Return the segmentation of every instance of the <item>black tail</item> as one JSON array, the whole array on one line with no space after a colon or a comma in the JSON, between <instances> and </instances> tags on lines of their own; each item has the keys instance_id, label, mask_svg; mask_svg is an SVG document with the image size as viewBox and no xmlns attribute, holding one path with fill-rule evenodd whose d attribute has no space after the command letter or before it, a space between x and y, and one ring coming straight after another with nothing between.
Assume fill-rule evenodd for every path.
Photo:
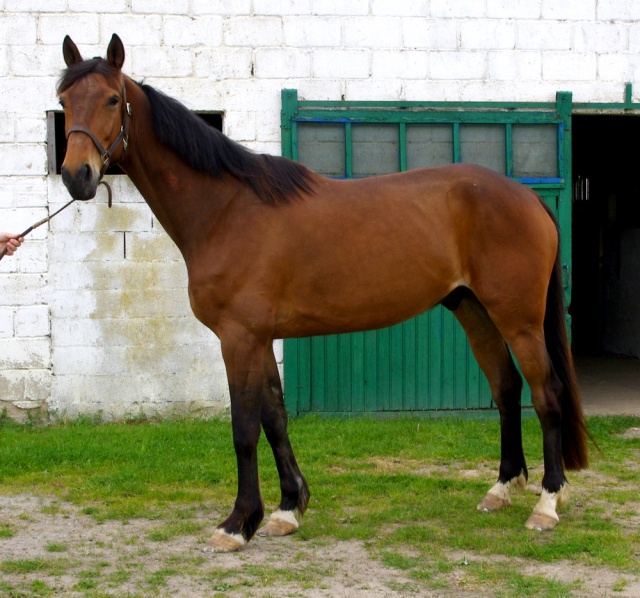
<instances>
[{"instance_id":1,"label":"black tail","mask_svg":"<svg viewBox=\"0 0 640 598\"><path fill-rule=\"evenodd\" d=\"M559 245L556 259L548 290L544 328L547 350L555 371L562 385L561 402L562 424L562 451L565 468L573 471L588 467L587 431L582 407L582 402L567 334L565 315L560 247ZM557 226L557 221L547 206L542 202L545 207Z\"/></svg>"}]
</instances>

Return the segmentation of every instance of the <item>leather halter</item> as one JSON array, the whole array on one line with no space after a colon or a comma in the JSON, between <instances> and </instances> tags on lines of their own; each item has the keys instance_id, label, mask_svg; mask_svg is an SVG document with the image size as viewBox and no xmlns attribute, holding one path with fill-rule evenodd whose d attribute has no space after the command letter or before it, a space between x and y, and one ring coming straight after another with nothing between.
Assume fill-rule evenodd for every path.
<instances>
[{"instance_id":1,"label":"leather halter","mask_svg":"<svg viewBox=\"0 0 640 598\"><path fill-rule=\"evenodd\" d=\"M109 165L113 154L121 143L123 144L123 154L126 152L128 144L129 130L131 111L131 106L127 101L125 79L122 75L122 95L124 110L121 129L118 135L106 151L98 138L88 129L81 125L74 125L70 127L67 133L67 140L72 132L81 132L90 137L99 153L103 164L100 175L103 176Z\"/></svg>"}]
</instances>

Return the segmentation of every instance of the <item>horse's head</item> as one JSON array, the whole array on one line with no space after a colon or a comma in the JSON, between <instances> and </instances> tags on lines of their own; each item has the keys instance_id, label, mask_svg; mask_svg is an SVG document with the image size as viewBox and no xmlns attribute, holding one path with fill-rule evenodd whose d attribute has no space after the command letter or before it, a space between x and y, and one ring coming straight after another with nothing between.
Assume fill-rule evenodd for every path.
<instances>
[{"instance_id":1,"label":"horse's head","mask_svg":"<svg viewBox=\"0 0 640 598\"><path fill-rule=\"evenodd\" d=\"M110 161L120 159L124 153L128 142L129 110L126 100L125 82L121 70L125 56L124 47L119 37L114 34L108 47L106 59L98 58L84 60L74 42L66 35L63 44L63 53L67 67L58 84L58 95L65 114L65 133L67 137L67 149L62 168L62 179L73 199L85 200L92 199L95 195L97 187Z\"/></svg>"}]
</instances>

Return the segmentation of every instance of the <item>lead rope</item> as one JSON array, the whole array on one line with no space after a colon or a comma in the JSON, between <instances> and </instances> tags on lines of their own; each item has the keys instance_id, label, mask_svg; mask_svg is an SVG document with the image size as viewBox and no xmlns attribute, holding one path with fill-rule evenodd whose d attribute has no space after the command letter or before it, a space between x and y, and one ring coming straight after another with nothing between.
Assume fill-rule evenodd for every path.
<instances>
[{"instance_id":1,"label":"lead rope","mask_svg":"<svg viewBox=\"0 0 640 598\"><path fill-rule=\"evenodd\" d=\"M67 203L52 214L35 223L17 236L19 237L24 237L38 227L46 223L77 200L73 199ZM108 196L108 205L110 209L112 206L112 190L109 184L105 181L100 181L99 185L104 185L107 190ZM0 253L0 261L6 254L6 246Z\"/></svg>"}]
</instances>

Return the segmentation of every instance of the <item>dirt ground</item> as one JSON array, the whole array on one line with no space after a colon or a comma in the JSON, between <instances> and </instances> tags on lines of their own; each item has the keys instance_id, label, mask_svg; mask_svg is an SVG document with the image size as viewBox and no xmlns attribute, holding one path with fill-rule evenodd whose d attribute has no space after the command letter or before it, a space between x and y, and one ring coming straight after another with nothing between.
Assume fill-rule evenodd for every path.
<instances>
[{"instance_id":1,"label":"dirt ground","mask_svg":"<svg viewBox=\"0 0 640 598\"><path fill-rule=\"evenodd\" d=\"M126 523L111 521L100 523L71 504L23 494L0 497L0 529L11 529L10 537L0 537L0 562L47 562L35 571L0 571L0 596L164 596L192 598L220 595L267 597L271 596L340 597L462 596L466 597L487 596L486 591L465 584L464 567L456 567L443 590L427 591L400 569L387 567L371 557L365 545L360 542L303 542L295 537L271 539L256 538L241 552L228 555L203 554L198 547L212 531L208 526L196 535L183 535L160 541L153 540L153 533L161 524L157 521L137 519ZM640 579L600 568L596 569L570 563L541 564L521 562L521 572L567 583L582 580L581 589L572 595L590 597L616 596L623 598L640 596ZM300 580L295 577L270 579L266 571L283 569L301 571ZM487 557L452 553L448 557L455 563L491 560ZM39 587L33 583L46 583L47 592L38 593L27 588ZM203 513L195 516L205 521Z\"/></svg>"}]
</instances>

